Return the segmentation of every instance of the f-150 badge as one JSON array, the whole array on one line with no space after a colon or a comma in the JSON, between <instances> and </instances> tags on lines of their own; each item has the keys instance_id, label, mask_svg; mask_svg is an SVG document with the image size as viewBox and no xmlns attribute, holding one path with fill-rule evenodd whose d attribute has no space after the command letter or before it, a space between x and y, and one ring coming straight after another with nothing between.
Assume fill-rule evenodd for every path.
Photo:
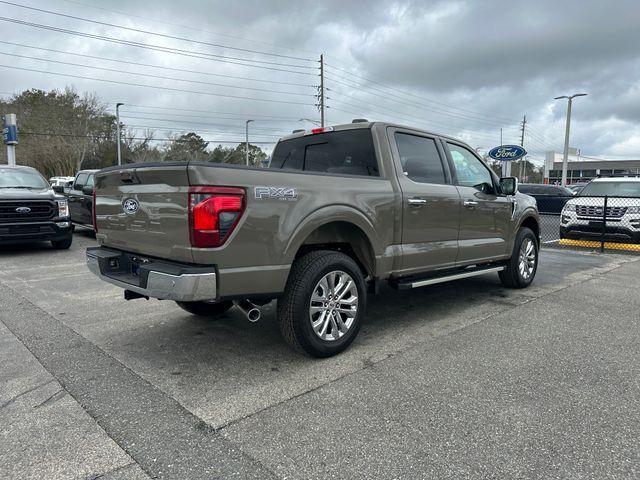
<instances>
[{"instance_id":1,"label":"f-150 badge","mask_svg":"<svg viewBox=\"0 0 640 480\"><path fill-rule=\"evenodd\" d=\"M291 200L297 200L297 191L295 188L287 187L276 187L258 186L254 188L254 194L256 199L263 199L268 198L268 199Z\"/></svg>"}]
</instances>

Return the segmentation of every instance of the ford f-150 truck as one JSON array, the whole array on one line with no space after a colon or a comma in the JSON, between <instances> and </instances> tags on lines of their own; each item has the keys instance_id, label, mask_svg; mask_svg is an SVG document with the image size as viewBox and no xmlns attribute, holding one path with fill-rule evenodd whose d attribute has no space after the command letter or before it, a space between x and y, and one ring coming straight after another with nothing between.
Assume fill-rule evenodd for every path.
<instances>
[{"instance_id":1,"label":"ford f-150 truck","mask_svg":"<svg viewBox=\"0 0 640 480\"><path fill-rule=\"evenodd\" d=\"M532 282L538 265L539 219L534 198L517 193L516 178L498 178L469 145L455 139L389 123L361 122L300 132L282 138L274 149L269 169L199 162L139 164L104 169L95 175L94 222L100 247L87 249L87 265L100 278L125 289L125 299L149 297L176 301L183 309L198 315L220 315L235 303L254 321L260 317L260 305L277 298L277 316L284 337L294 348L314 356L329 356L344 350L354 339L363 323L368 293L376 292L383 281L401 290L495 272L508 287L523 288Z\"/></svg>"},{"instance_id":2,"label":"ford f-150 truck","mask_svg":"<svg viewBox=\"0 0 640 480\"><path fill-rule=\"evenodd\" d=\"M0 165L0 245L9 244L21 244L35 242L50 241L54 249L69 249L73 239L70 224L67 200L61 195L62 187L52 188L42 175L34 168L23 166Z\"/></svg>"}]
</instances>

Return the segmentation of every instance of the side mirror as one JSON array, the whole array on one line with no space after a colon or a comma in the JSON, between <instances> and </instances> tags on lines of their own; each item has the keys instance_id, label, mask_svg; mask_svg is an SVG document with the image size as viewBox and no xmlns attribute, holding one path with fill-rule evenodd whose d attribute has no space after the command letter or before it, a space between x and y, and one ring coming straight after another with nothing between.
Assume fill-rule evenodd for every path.
<instances>
[{"instance_id":1,"label":"side mirror","mask_svg":"<svg viewBox=\"0 0 640 480\"><path fill-rule=\"evenodd\" d=\"M53 187L52 185L52 190L56 193L60 194L64 194L64 187L61 185L54 185Z\"/></svg>"},{"instance_id":2,"label":"side mirror","mask_svg":"<svg viewBox=\"0 0 640 480\"><path fill-rule=\"evenodd\" d=\"M518 181L516 177L502 177L499 182L501 192L505 195L516 195L518 188Z\"/></svg>"},{"instance_id":3,"label":"side mirror","mask_svg":"<svg viewBox=\"0 0 640 480\"><path fill-rule=\"evenodd\" d=\"M92 186L84 186L82 189L83 194L88 195L92 195L94 190L94 187Z\"/></svg>"}]
</instances>

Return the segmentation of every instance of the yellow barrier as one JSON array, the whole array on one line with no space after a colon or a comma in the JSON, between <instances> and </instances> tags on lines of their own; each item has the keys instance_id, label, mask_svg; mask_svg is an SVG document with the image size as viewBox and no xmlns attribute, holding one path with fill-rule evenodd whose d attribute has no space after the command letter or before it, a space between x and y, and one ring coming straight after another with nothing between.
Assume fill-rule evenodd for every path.
<instances>
[{"instance_id":1,"label":"yellow barrier","mask_svg":"<svg viewBox=\"0 0 640 480\"><path fill-rule=\"evenodd\" d=\"M575 246L591 248L598 248L601 246L601 242L597 241L577 240L569 239L561 239L559 242L560 245L567 246ZM640 252L640 244L629 244L623 243L605 242L604 245L605 249L618 250L622 250Z\"/></svg>"}]
</instances>

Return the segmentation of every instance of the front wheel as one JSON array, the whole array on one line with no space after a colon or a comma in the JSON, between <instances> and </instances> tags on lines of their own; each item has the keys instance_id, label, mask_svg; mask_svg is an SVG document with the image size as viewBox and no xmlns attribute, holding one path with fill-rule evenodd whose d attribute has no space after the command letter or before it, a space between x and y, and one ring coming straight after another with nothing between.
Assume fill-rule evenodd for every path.
<instances>
[{"instance_id":1,"label":"front wheel","mask_svg":"<svg viewBox=\"0 0 640 480\"><path fill-rule=\"evenodd\" d=\"M196 302L184 302L176 301L176 303L179 307L188 312L195 315L213 317L218 316L226 312L233 306L233 302L229 301L217 302L195 301Z\"/></svg>"},{"instance_id":2,"label":"front wheel","mask_svg":"<svg viewBox=\"0 0 640 480\"><path fill-rule=\"evenodd\" d=\"M51 241L52 247L57 250L65 250L70 248L72 244L73 236L72 238L71 236L67 238L62 240Z\"/></svg>"},{"instance_id":3,"label":"front wheel","mask_svg":"<svg viewBox=\"0 0 640 480\"><path fill-rule=\"evenodd\" d=\"M537 239L534 233L528 228L524 227L519 230L514 243L514 250L505 270L498 273L501 281L504 286L512 288L524 288L529 286L532 282L537 272L539 248Z\"/></svg>"},{"instance_id":4,"label":"front wheel","mask_svg":"<svg viewBox=\"0 0 640 480\"><path fill-rule=\"evenodd\" d=\"M348 256L342 253L333 251L314 251L296 260L289 276L284 294L278 301L278 318L283 337L294 349L316 357L329 357L346 349L356 337L361 325L366 305L366 291L364 277L358 265Z\"/></svg>"}]
</instances>

